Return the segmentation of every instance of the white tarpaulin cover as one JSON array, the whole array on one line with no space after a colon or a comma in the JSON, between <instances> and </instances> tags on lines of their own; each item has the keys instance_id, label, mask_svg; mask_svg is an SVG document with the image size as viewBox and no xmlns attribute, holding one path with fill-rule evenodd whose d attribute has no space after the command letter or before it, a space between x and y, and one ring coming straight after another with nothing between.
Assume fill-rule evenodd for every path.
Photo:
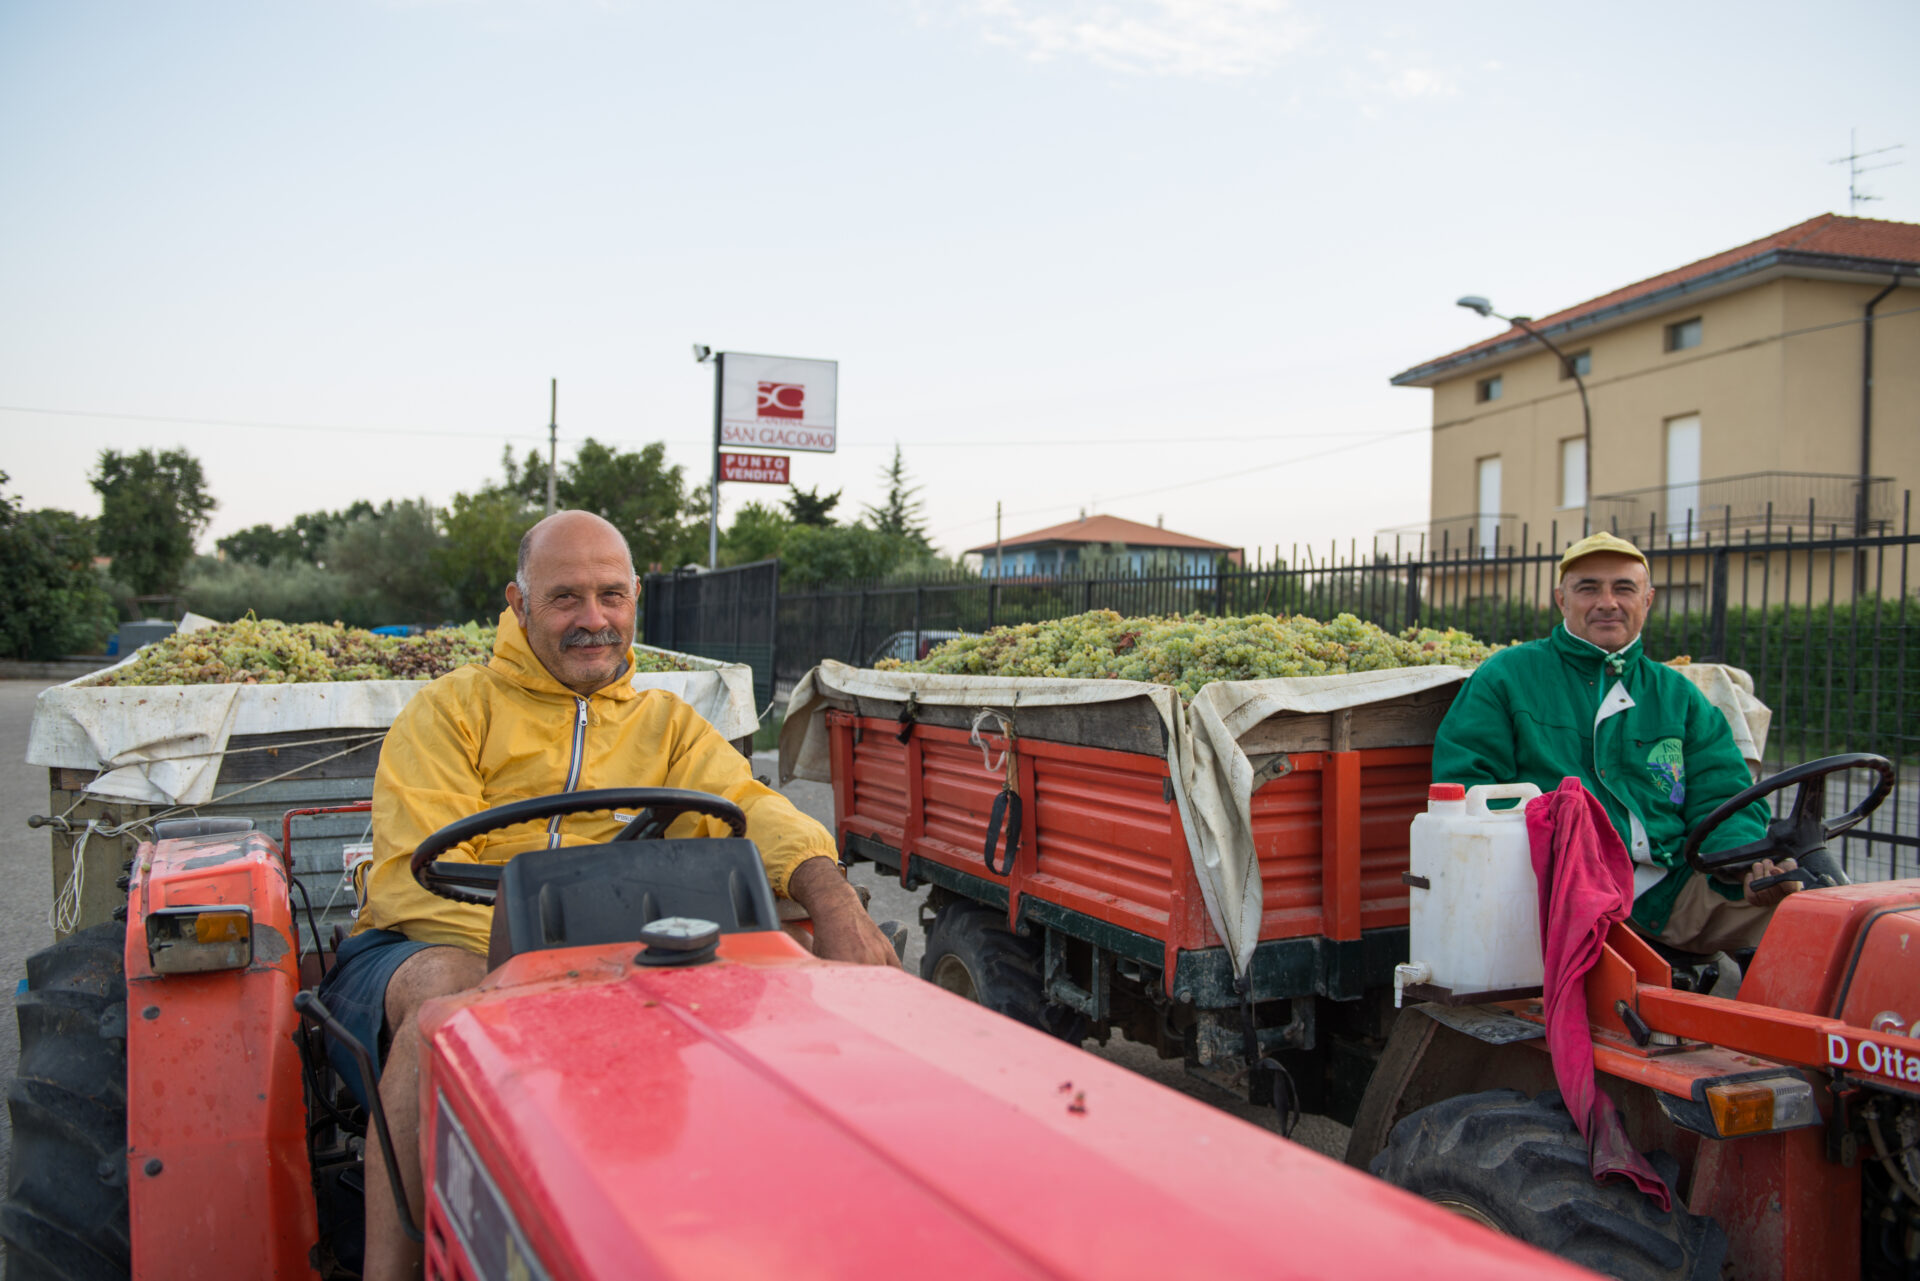
<instances>
[{"instance_id":1,"label":"white tarpaulin cover","mask_svg":"<svg viewBox=\"0 0 1920 1281\"><path fill-rule=\"evenodd\" d=\"M1176 800L1210 919L1230 950L1236 973L1243 973L1257 943L1262 908L1260 875L1252 835L1251 801L1256 773L1242 744L1249 732L1282 714L1322 714L1402 698L1463 682L1471 669L1454 666L1412 667L1341 675L1208 684L1184 709L1174 688L1129 681L939 675L865 669L828 661L808 673L795 688L780 739L780 778L831 782L828 735L823 715L832 697L903 701L912 693L920 703L999 710L1144 698L1154 704L1168 730L1167 749ZM1768 711L1751 696L1751 679L1743 671L1710 663L1680 668L1727 717L1742 751L1763 749Z\"/></svg>"},{"instance_id":2,"label":"white tarpaulin cover","mask_svg":"<svg viewBox=\"0 0 1920 1281\"><path fill-rule=\"evenodd\" d=\"M1756 696L1750 674L1739 668L1719 664L1703 663L1678 666L1675 670L1694 684L1725 717L1741 755L1756 771L1763 759L1772 713Z\"/></svg>"},{"instance_id":3,"label":"white tarpaulin cover","mask_svg":"<svg viewBox=\"0 0 1920 1281\"><path fill-rule=\"evenodd\" d=\"M86 789L90 794L154 805L199 805L211 800L222 754L232 736L327 730L383 730L426 681L364 681L285 684L171 686L99 686L100 672L41 692L29 737L28 764L103 771ZM730 740L751 735L757 727L750 668L676 653L696 671L634 674L634 688L666 690L682 698Z\"/></svg>"},{"instance_id":4,"label":"white tarpaulin cover","mask_svg":"<svg viewBox=\"0 0 1920 1281\"><path fill-rule=\"evenodd\" d=\"M1253 729L1280 714L1322 714L1395 699L1465 681L1471 670L1455 666L1422 666L1329 676L1210 683L1200 689L1188 710L1188 736L1191 742L1192 776L1188 784L1198 825L1189 824L1190 846L1210 913L1232 956L1236 973L1243 973L1257 943L1262 910L1262 885L1253 840L1251 806L1255 772L1240 741Z\"/></svg>"}]
</instances>

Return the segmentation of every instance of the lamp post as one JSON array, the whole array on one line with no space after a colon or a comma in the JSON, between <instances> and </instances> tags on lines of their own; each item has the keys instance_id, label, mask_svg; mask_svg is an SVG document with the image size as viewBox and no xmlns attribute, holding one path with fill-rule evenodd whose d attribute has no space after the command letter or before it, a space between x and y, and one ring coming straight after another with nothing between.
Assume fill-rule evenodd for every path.
<instances>
[{"instance_id":1,"label":"lamp post","mask_svg":"<svg viewBox=\"0 0 1920 1281\"><path fill-rule=\"evenodd\" d=\"M1507 316L1497 312L1485 297L1468 295L1458 299L1456 305L1473 311L1484 317L1501 319L1521 329L1548 349L1560 360L1562 368L1576 383L1582 408L1584 465L1583 522L1583 534L1590 530L1594 490L1594 454L1591 438L1591 414L1587 391L1581 374L1570 358L1555 344L1531 325L1527 317Z\"/></svg>"}]
</instances>

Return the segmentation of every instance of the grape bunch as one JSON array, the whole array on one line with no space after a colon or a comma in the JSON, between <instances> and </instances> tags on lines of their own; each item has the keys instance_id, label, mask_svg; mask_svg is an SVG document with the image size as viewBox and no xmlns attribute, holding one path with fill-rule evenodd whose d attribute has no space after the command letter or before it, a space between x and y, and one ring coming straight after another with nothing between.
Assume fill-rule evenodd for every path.
<instances>
[{"instance_id":1,"label":"grape bunch","mask_svg":"<svg viewBox=\"0 0 1920 1281\"><path fill-rule=\"evenodd\" d=\"M878 669L973 675L1127 679L1175 686L1188 701L1208 682L1338 674L1422 665L1476 665L1496 649L1463 631L1414 628L1396 635L1344 612L1328 623L1303 616L1250 615L1222 618L1169 616L1126 618L1112 610L1097 610L1057 620L999 628L985 634L948 641L917 662L881 661Z\"/></svg>"},{"instance_id":2,"label":"grape bunch","mask_svg":"<svg viewBox=\"0 0 1920 1281\"><path fill-rule=\"evenodd\" d=\"M486 664L493 652L496 627L474 623L405 637L386 636L337 624L292 624L249 617L189 633L176 633L145 648L134 661L102 676L95 684L114 686L221 684L266 684L379 680L429 680L468 664ZM635 650L631 655L634 672L689 671L690 665L665 654Z\"/></svg>"}]
</instances>

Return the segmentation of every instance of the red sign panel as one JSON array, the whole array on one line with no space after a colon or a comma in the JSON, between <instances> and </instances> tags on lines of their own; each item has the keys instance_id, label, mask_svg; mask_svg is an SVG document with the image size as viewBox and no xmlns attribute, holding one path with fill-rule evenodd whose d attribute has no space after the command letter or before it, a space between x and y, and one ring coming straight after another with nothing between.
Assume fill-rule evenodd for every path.
<instances>
[{"instance_id":1,"label":"red sign panel","mask_svg":"<svg viewBox=\"0 0 1920 1281\"><path fill-rule=\"evenodd\" d=\"M805 389L802 383L759 381L758 386L756 416L761 418L800 419L805 418L804 401Z\"/></svg>"},{"instance_id":2,"label":"red sign panel","mask_svg":"<svg viewBox=\"0 0 1920 1281\"><path fill-rule=\"evenodd\" d=\"M721 480L731 482L789 484L789 457L784 455L721 453Z\"/></svg>"}]
</instances>

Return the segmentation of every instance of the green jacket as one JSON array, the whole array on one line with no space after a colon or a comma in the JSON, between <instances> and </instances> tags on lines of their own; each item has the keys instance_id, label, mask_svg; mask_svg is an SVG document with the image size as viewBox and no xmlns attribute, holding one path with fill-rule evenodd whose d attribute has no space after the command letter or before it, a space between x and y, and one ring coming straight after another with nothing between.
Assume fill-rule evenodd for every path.
<instances>
[{"instance_id":1,"label":"green jacket","mask_svg":"<svg viewBox=\"0 0 1920 1281\"><path fill-rule=\"evenodd\" d=\"M1462 687L1436 735L1432 766L1434 781L1467 784L1530 782L1548 792L1573 775L1600 799L1635 863L1634 921L1651 932L1663 928L1682 885L1694 873L1679 855L1687 833L1699 820L1752 781L1721 712L1685 677L1644 655L1638 639L1614 655L1572 635L1561 624L1547 638L1499 651L1480 666ZM1702 847L1713 852L1761 838L1770 816L1766 803L1758 802L1723 822ZM1714 883L1728 899L1741 897L1741 888Z\"/></svg>"}]
</instances>

